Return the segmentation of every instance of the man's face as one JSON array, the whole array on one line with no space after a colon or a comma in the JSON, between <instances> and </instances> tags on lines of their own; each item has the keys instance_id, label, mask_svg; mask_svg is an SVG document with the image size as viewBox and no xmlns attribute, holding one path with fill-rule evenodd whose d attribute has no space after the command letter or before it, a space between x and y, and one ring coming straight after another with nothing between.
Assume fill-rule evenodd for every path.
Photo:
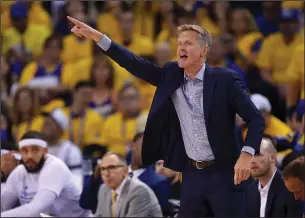
<instances>
[{"instance_id":1,"label":"man's face","mask_svg":"<svg viewBox=\"0 0 305 218\"><path fill-rule=\"evenodd\" d=\"M284 180L286 186L288 190L294 194L295 200L300 200L304 201L304 182L303 182L299 179L295 177L289 177L288 179Z\"/></svg>"},{"instance_id":2,"label":"man's face","mask_svg":"<svg viewBox=\"0 0 305 218\"><path fill-rule=\"evenodd\" d=\"M113 190L117 189L125 178L128 176L128 169L126 164L121 163L117 157L118 156L112 155L105 155L100 164L100 172L102 176L103 181L107 186Z\"/></svg>"},{"instance_id":3,"label":"man's face","mask_svg":"<svg viewBox=\"0 0 305 218\"><path fill-rule=\"evenodd\" d=\"M44 51L45 54L49 59L54 60L58 60L60 57L61 51L62 51L60 47L59 42L58 40L52 40L46 47Z\"/></svg>"},{"instance_id":4,"label":"man's face","mask_svg":"<svg viewBox=\"0 0 305 218\"><path fill-rule=\"evenodd\" d=\"M135 88L131 87L124 91L120 97L120 104L123 110L126 114L133 114L139 111L140 109L140 98L139 94Z\"/></svg>"},{"instance_id":5,"label":"man's face","mask_svg":"<svg viewBox=\"0 0 305 218\"><path fill-rule=\"evenodd\" d=\"M170 44L166 42L162 43L161 43L156 46L155 55L155 57L158 63L162 63L162 64L167 62L170 61L172 57ZM164 66L159 66L162 67Z\"/></svg>"},{"instance_id":6,"label":"man's face","mask_svg":"<svg viewBox=\"0 0 305 218\"><path fill-rule=\"evenodd\" d=\"M184 68L185 69L190 67L201 61L203 57L207 55L207 49L204 49L204 45L201 45L198 39L198 33L194 31L184 31L179 35L178 40L178 46L177 50L178 64L180 68Z\"/></svg>"},{"instance_id":7,"label":"man's face","mask_svg":"<svg viewBox=\"0 0 305 218\"><path fill-rule=\"evenodd\" d=\"M22 161L26 168L28 172L37 172L42 168L45 158L46 152L47 154L47 150L46 148L42 148L38 146L32 145L34 146L28 146L21 148L20 152L22 157Z\"/></svg>"},{"instance_id":8,"label":"man's face","mask_svg":"<svg viewBox=\"0 0 305 218\"><path fill-rule=\"evenodd\" d=\"M134 23L134 18L132 12L125 12L121 14L121 23L120 21L121 28L123 32L127 32L131 33L133 31Z\"/></svg>"},{"instance_id":9,"label":"man's face","mask_svg":"<svg viewBox=\"0 0 305 218\"><path fill-rule=\"evenodd\" d=\"M284 21L281 21L280 24L280 31L283 35L287 37L291 37L295 35L293 34L296 34L299 29L299 25L298 21L288 20Z\"/></svg>"},{"instance_id":10,"label":"man's face","mask_svg":"<svg viewBox=\"0 0 305 218\"><path fill-rule=\"evenodd\" d=\"M213 40L211 48L209 52L208 58L208 62L211 63L219 62L223 60L224 60L225 56L225 52L224 47L221 43L219 39L214 39L216 40Z\"/></svg>"},{"instance_id":11,"label":"man's face","mask_svg":"<svg viewBox=\"0 0 305 218\"><path fill-rule=\"evenodd\" d=\"M142 159L141 154L142 150L143 136L140 137L136 140L137 141L132 143L132 157L133 161L135 161L139 164L141 165L142 163Z\"/></svg>"},{"instance_id":12,"label":"man's face","mask_svg":"<svg viewBox=\"0 0 305 218\"><path fill-rule=\"evenodd\" d=\"M20 112L26 112L30 111L32 107L32 102L33 104L31 94L28 90L25 90L21 92L20 91L17 102L17 106Z\"/></svg>"},{"instance_id":13,"label":"man's face","mask_svg":"<svg viewBox=\"0 0 305 218\"><path fill-rule=\"evenodd\" d=\"M60 138L60 133L61 131L59 126L58 125L52 118L48 117L45 120L42 132L48 140L49 141L53 139L53 140L58 138L59 136Z\"/></svg>"},{"instance_id":14,"label":"man's face","mask_svg":"<svg viewBox=\"0 0 305 218\"><path fill-rule=\"evenodd\" d=\"M261 150L259 154L254 156L251 161L251 176L254 177L261 177L267 174L270 169L274 163L275 159L275 157L276 156L272 155L261 148Z\"/></svg>"}]
</instances>

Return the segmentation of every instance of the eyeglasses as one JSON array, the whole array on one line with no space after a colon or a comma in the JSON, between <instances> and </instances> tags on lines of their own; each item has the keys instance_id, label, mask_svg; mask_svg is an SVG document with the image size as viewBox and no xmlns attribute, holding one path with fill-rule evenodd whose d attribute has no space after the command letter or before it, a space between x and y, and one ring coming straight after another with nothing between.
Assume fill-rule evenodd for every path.
<instances>
[{"instance_id":1,"label":"eyeglasses","mask_svg":"<svg viewBox=\"0 0 305 218\"><path fill-rule=\"evenodd\" d=\"M100 167L100 169L101 173L105 173L107 171L109 173L110 173L119 168L127 166L125 165L109 165L111 166L104 167Z\"/></svg>"}]
</instances>

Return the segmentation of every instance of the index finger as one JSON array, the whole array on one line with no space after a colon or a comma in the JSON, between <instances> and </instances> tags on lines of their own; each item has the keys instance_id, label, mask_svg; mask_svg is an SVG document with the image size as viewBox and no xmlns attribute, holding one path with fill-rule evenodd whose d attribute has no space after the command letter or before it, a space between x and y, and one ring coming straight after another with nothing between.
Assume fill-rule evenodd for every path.
<instances>
[{"instance_id":1,"label":"index finger","mask_svg":"<svg viewBox=\"0 0 305 218\"><path fill-rule=\"evenodd\" d=\"M67 16L67 19L74 23L75 25L82 26L83 24L83 23L69 16Z\"/></svg>"}]
</instances>

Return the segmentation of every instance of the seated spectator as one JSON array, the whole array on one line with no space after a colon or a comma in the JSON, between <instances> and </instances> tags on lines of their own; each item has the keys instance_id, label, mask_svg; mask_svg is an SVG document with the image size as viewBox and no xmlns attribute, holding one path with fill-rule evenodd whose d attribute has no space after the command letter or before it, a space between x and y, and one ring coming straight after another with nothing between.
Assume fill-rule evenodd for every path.
<instances>
[{"instance_id":1,"label":"seated spectator","mask_svg":"<svg viewBox=\"0 0 305 218\"><path fill-rule=\"evenodd\" d=\"M272 111L271 105L268 99L265 97L259 94L251 94L251 99L254 104L257 108L262 114L265 121L265 126L264 135L271 137L273 137L285 135L289 134L293 131L292 130L288 125L277 118L271 114L271 109ZM280 152L277 153L277 158L278 164L281 164L282 160L285 156L293 150L289 150L291 149ZM245 137L247 132L247 128L243 128L243 140Z\"/></svg>"},{"instance_id":2,"label":"seated spectator","mask_svg":"<svg viewBox=\"0 0 305 218\"><path fill-rule=\"evenodd\" d=\"M49 28L43 25L38 25L30 24L28 20L28 8L24 2L16 2L11 6L10 11L10 16L12 20L12 26L7 29L3 32L2 43L2 51L4 55L8 55L10 52L10 55L15 57L18 60L26 63L33 58L39 57L42 52L44 43L46 39L51 33Z\"/></svg>"},{"instance_id":3,"label":"seated spectator","mask_svg":"<svg viewBox=\"0 0 305 218\"><path fill-rule=\"evenodd\" d=\"M305 120L304 109L305 111L304 101L300 101L296 109L296 112L293 114L292 119L293 132L289 134L282 136L280 136L273 138L274 142L275 143L278 150L282 150L291 149L293 152L298 153L303 153L304 149L304 130Z\"/></svg>"},{"instance_id":4,"label":"seated spectator","mask_svg":"<svg viewBox=\"0 0 305 218\"><path fill-rule=\"evenodd\" d=\"M67 129L64 134L63 139L69 140L74 144L78 146L83 152L86 147L93 146L97 149L105 150L102 143L101 136L105 133L102 133L103 122L103 118L96 112L89 108L89 104L92 99L92 88L93 86L91 82L80 81L80 82L76 84L75 89L73 94L73 98L71 106L63 108L64 113L69 119L69 125Z\"/></svg>"},{"instance_id":5,"label":"seated spectator","mask_svg":"<svg viewBox=\"0 0 305 218\"><path fill-rule=\"evenodd\" d=\"M304 204L305 194L304 182L305 180L305 171L304 154L303 156L296 159L290 163L286 166L283 172L283 176L285 184L289 191L293 193L295 198L295 200L301 200ZM304 218L305 213L305 209L304 207L303 216Z\"/></svg>"},{"instance_id":6,"label":"seated spectator","mask_svg":"<svg viewBox=\"0 0 305 218\"><path fill-rule=\"evenodd\" d=\"M13 126L13 135L15 136L15 140L19 140L26 132L30 130L41 131L43 127L44 123L44 117L40 113L40 107L37 96L35 90L25 86L26 87L20 87L16 92L13 98L12 114Z\"/></svg>"},{"instance_id":7,"label":"seated spectator","mask_svg":"<svg viewBox=\"0 0 305 218\"><path fill-rule=\"evenodd\" d=\"M117 101L118 99L118 112L108 117L105 122L102 135L103 144L107 145L108 151L114 152L119 154L125 157L130 147L130 142L133 138L136 133L136 124L137 118L142 114L141 105L141 97L138 89L134 85L130 84L127 84L119 91Z\"/></svg>"},{"instance_id":8,"label":"seated spectator","mask_svg":"<svg viewBox=\"0 0 305 218\"><path fill-rule=\"evenodd\" d=\"M125 159L114 153L107 153L100 162L100 171L104 184L100 187L98 195L98 204L96 214L96 216L101 217L162 217L162 212L158 200L153 192L149 187L139 180L135 178L131 179L128 175L128 168Z\"/></svg>"},{"instance_id":9,"label":"seated spectator","mask_svg":"<svg viewBox=\"0 0 305 218\"><path fill-rule=\"evenodd\" d=\"M247 65L252 64L254 64L257 58L255 53L251 51L252 46L259 40L262 39L263 35L259 32L258 28L250 12L246 9L236 8L238 9L234 9L231 13L230 28L236 38L237 42L237 48L243 57L238 59L237 62L243 69L247 69Z\"/></svg>"},{"instance_id":10,"label":"seated spectator","mask_svg":"<svg viewBox=\"0 0 305 218\"><path fill-rule=\"evenodd\" d=\"M79 148L70 141L68 140L62 140L62 136L67 129L69 125L69 120L68 118L61 109L56 109L45 118L44 128L43 126L42 132L44 135L48 144L48 153L53 155L62 160L68 167L71 171L77 183L81 184L82 180L82 165L83 159L82 154Z\"/></svg>"},{"instance_id":11,"label":"seated spectator","mask_svg":"<svg viewBox=\"0 0 305 218\"><path fill-rule=\"evenodd\" d=\"M52 35L45 41L43 53L38 60L30 63L25 67L22 73L20 80L20 85L27 85L34 88L38 91L40 101L43 106L42 110L45 112L51 112L53 109L64 106L64 101L57 99L65 94L74 87L77 81L77 76L74 75L73 66L72 64L65 64L61 62L60 57L61 52L63 48L62 40L54 35Z\"/></svg>"},{"instance_id":12,"label":"seated spectator","mask_svg":"<svg viewBox=\"0 0 305 218\"><path fill-rule=\"evenodd\" d=\"M229 68L238 72L244 83L244 87L247 89L247 84L244 73L240 66L235 63L231 60L226 57L227 53L227 51L225 48L226 46L223 39L219 37L213 37L212 44L211 49L210 47L209 54L207 60L207 62L210 66L215 67L224 67Z\"/></svg>"},{"instance_id":13,"label":"seated spectator","mask_svg":"<svg viewBox=\"0 0 305 218\"><path fill-rule=\"evenodd\" d=\"M42 3L43 2L28 0L23 0L18 2L23 2L26 6L28 10L28 20L29 24L40 25L46 26L51 31L52 29L52 25L51 18L48 12L43 8ZM3 32L12 26L12 22L9 7L7 10L3 10L1 14L1 31ZM11 7L13 6L8 6Z\"/></svg>"},{"instance_id":14,"label":"seated spectator","mask_svg":"<svg viewBox=\"0 0 305 218\"><path fill-rule=\"evenodd\" d=\"M294 199L293 195L287 190L281 177L281 173L279 171L276 167L276 150L272 142L268 139L263 139L260 146L260 153L253 158L251 162L251 176L258 180L250 185L246 191L246 217L302 217L302 204Z\"/></svg>"},{"instance_id":15,"label":"seated spectator","mask_svg":"<svg viewBox=\"0 0 305 218\"><path fill-rule=\"evenodd\" d=\"M299 13L294 10L290 10L284 11L283 9L281 16L280 28L280 32L272 34L266 38L263 42L261 49L258 56L257 65L260 69L260 74L262 79L266 82L278 88L281 96L284 100L286 95L285 86L290 83L287 73L287 69L292 57L293 52L296 47L304 43L304 36L302 36L298 33L300 25L299 20Z\"/></svg>"},{"instance_id":16,"label":"seated spectator","mask_svg":"<svg viewBox=\"0 0 305 218\"><path fill-rule=\"evenodd\" d=\"M256 22L257 25L261 33L266 37L279 31L279 24L281 9L281 2L279 1L263 1L262 4L263 13L255 18Z\"/></svg>"},{"instance_id":17,"label":"seated spectator","mask_svg":"<svg viewBox=\"0 0 305 218\"><path fill-rule=\"evenodd\" d=\"M90 108L91 108L105 118L114 113L115 111L114 98L115 98L113 89L114 87L114 83L115 79L113 66L112 66L110 61L104 56L101 58L96 58L94 62L91 70L90 79L93 84L92 96L92 100L90 103Z\"/></svg>"},{"instance_id":18,"label":"seated spectator","mask_svg":"<svg viewBox=\"0 0 305 218\"><path fill-rule=\"evenodd\" d=\"M128 167L129 175L133 178L137 178L141 181L147 185L153 190L155 194L158 199L160 205L163 212L166 212L167 208L168 193L169 189L169 184L167 180L161 176L156 173L153 166L150 166L145 168L142 166L141 153L142 144L143 138L143 126L146 123L147 115L141 118L137 123L137 133L134 138L132 144L131 159L131 163ZM99 166L97 164L94 175L89 177L85 178L85 185L81 196L80 203L81 207L85 209L90 209L94 212L96 211L98 195L97 197L98 190L100 186L104 182L101 180Z\"/></svg>"},{"instance_id":19,"label":"seated spectator","mask_svg":"<svg viewBox=\"0 0 305 218\"><path fill-rule=\"evenodd\" d=\"M118 44L122 45L136 54L142 57L149 58L153 56L154 50L154 45L152 41L148 38L144 36L142 36L135 32L135 20L133 12L129 9L124 9L120 14L118 18L120 22L119 31L119 39L115 40ZM110 58L112 64L114 68L116 80L115 83L115 90L116 92L120 90L126 81L132 82L136 78L130 74L127 70L121 67L115 62ZM106 26L110 26L107 23Z\"/></svg>"},{"instance_id":20,"label":"seated spectator","mask_svg":"<svg viewBox=\"0 0 305 218\"><path fill-rule=\"evenodd\" d=\"M288 86L286 101L287 108L288 114L287 114L289 122L290 121L292 114L291 112L293 111L299 100L300 99L304 100L304 43L296 47L294 51L289 65L286 71L286 75L287 77L291 82Z\"/></svg>"},{"instance_id":21,"label":"seated spectator","mask_svg":"<svg viewBox=\"0 0 305 218\"><path fill-rule=\"evenodd\" d=\"M78 204L80 192L72 179L72 175L67 166L59 159L54 156L47 153L47 143L41 133L34 131L28 131L19 142L19 147L22 158L22 163L12 172L8 178L4 189L1 193L1 217L12 216L12 217L17 216L39 217L41 212L54 216L81 217L87 217L91 216L90 211L81 209ZM19 199L21 206L13 208L18 200Z\"/></svg>"},{"instance_id":22,"label":"seated spectator","mask_svg":"<svg viewBox=\"0 0 305 218\"><path fill-rule=\"evenodd\" d=\"M70 34L64 37L63 40L63 50L61 56L61 58L64 63L68 63L75 64L79 61L85 58L91 57L93 54L93 50L94 42L91 40L84 37L79 37L74 34ZM87 22L87 18L84 12L82 11L75 13L71 14L74 18L79 20L83 22Z\"/></svg>"}]
</instances>

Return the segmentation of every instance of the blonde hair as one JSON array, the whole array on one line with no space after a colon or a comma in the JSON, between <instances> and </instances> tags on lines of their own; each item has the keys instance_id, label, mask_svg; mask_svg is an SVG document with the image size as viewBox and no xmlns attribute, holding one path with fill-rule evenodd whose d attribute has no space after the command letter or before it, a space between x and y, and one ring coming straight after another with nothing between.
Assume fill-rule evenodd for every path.
<instances>
[{"instance_id":1,"label":"blonde hair","mask_svg":"<svg viewBox=\"0 0 305 218\"><path fill-rule=\"evenodd\" d=\"M201 43L205 45L209 48L211 48L212 42L212 37L210 33L205 29L198 25L190 24L183 24L185 25L180 25L177 29L177 35L179 36L182 32L187 31L194 31L198 33L198 38Z\"/></svg>"}]
</instances>

